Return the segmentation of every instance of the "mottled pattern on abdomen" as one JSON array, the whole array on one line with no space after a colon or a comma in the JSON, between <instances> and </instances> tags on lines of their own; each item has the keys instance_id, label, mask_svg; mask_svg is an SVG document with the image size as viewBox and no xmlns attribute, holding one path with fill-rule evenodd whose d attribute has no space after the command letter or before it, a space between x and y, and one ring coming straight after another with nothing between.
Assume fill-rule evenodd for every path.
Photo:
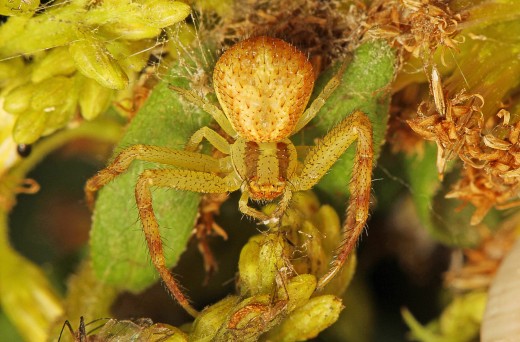
<instances>
[{"instance_id":1,"label":"mottled pattern on abdomen","mask_svg":"<svg viewBox=\"0 0 520 342\"><path fill-rule=\"evenodd\" d=\"M245 40L233 46L220 57L214 69L213 80L216 93L222 109L239 135L248 141L265 142L273 142L281 140L290 135L307 104L314 85L314 76L311 64L304 55L293 46L281 40L268 37L257 37Z\"/></svg>"}]
</instances>

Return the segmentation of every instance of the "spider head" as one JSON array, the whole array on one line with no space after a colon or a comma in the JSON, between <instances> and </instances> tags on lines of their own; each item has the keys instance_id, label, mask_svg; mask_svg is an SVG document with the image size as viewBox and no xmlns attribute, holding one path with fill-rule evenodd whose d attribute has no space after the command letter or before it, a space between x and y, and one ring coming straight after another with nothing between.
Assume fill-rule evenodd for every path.
<instances>
[{"instance_id":1,"label":"spider head","mask_svg":"<svg viewBox=\"0 0 520 342\"><path fill-rule=\"evenodd\" d=\"M247 190L253 200L260 200L269 201L278 197L283 194L297 166L297 153L295 148L291 141L287 139L279 142L265 143L260 143L247 141L240 138L231 146L231 158L236 171L243 182L243 190Z\"/></svg>"}]
</instances>

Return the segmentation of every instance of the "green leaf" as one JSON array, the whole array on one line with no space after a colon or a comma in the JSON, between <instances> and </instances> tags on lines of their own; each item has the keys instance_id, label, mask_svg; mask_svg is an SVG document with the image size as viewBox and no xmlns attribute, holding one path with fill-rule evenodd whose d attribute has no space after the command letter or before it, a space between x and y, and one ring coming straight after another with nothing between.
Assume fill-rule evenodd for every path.
<instances>
[{"instance_id":1,"label":"green leaf","mask_svg":"<svg viewBox=\"0 0 520 342\"><path fill-rule=\"evenodd\" d=\"M388 118L390 94L389 85L393 79L395 68L395 56L393 51L384 41L373 41L365 43L355 50L353 58L349 63L343 76L341 84L327 100L325 104L315 118L293 140L297 146L303 142L308 145L314 145L314 139L322 137L344 118L358 109L364 112L373 124L374 160L378 158L381 147L384 141ZM320 182L317 187L328 194L336 205L343 206L348 193L348 184L351 178L352 166L356 148L355 144L349 148ZM314 97L318 94L339 66L323 74L318 80L314 92Z\"/></svg>"},{"instance_id":2,"label":"green leaf","mask_svg":"<svg viewBox=\"0 0 520 342\"><path fill-rule=\"evenodd\" d=\"M167 167L144 162L135 161L126 173L118 177L99 192L93 219L93 227L91 233L91 253L95 272L102 280L130 291L140 291L155 282L159 277L151 261L139 220L136 206L134 192L137 176L145 169ZM168 84L186 87L186 79L179 79L164 80L155 88L147 102L132 121L125 135L116 148L116 152L135 144L147 144L182 149L190 136L199 128L210 123L210 116L201 110L182 101L179 95L168 88ZM200 195L192 192L183 192L170 189L155 189L153 193L153 206L159 222L168 267L175 265L180 255L184 250L194 225ZM184 66L177 66L172 70L172 74L183 74Z\"/></svg>"},{"instance_id":3,"label":"green leaf","mask_svg":"<svg viewBox=\"0 0 520 342\"><path fill-rule=\"evenodd\" d=\"M445 179L441 184L436 167L437 153L437 146L433 143L425 143L424 154L411 156L406 159L404 169L408 180L413 201L422 224L432 237L445 244L453 246L473 246L479 241L479 233L469 222L475 208L471 205L461 207L462 201L445 198L446 193L451 189L453 182L460 177L460 168L454 168L454 163L448 163ZM492 211L485 217L484 222L490 227L497 227L498 219L496 211Z\"/></svg>"}]
</instances>

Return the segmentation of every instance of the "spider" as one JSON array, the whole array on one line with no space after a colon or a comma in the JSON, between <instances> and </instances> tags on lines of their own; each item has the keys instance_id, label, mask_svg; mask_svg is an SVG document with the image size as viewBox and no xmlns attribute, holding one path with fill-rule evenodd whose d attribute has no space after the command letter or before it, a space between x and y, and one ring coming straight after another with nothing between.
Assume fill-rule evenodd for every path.
<instances>
[{"instance_id":1,"label":"spider","mask_svg":"<svg viewBox=\"0 0 520 342\"><path fill-rule=\"evenodd\" d=\"M356 111L346 117L313 146L295 146L288 138L302 129L317 113L339 84L344 68L335 75L311 104L307 107L314 85L313 67L304 54L284 40L263 36L243 40L225 51L216 63L213 74L213 84L221 109L203 99L195 91L170 86L188 101L209 113L226 133L235 140L229 144L224 137L208 127L202 127L192 135L183 150L157 146L135 145L123 150L110 165L88 180L85 187L87 201L92 207L95 192L125 171L135 159L166 164L176 168L144 170L137 179L135 194L139 215L153 263L166 285L180 305L193 316L198 315L166 266L158 223L152 207L152 187L162 187L204 193L225 193L242 190L238 205L241 212L264 223L276 223L288 208L293 192L311 189L325 174L352 143L357 140L353 172L349 187L351 196L344 225L344 238L329 271L319 280L318 289L323 288L339 271L353 249L368 217L373 153L371 123L364 113ZM256 201L278 200L277 209L269 216L249 205L249 199ZM204 138L226 157L216 158L196 151Z\"/></svg>"}]
</instances>

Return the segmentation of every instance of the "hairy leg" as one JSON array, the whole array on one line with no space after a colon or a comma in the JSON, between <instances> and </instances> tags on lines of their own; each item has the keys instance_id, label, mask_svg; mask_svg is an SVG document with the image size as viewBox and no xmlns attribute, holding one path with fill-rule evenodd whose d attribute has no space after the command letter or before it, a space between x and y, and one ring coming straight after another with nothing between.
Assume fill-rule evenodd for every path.
<instances>
[{"instance_id":1,"label":"hairy leg","mask_svg":"<svg viewBox=\"0 0 520 342\"><path fill-rule=\"evenodd\" d=\"M274 223L278 222L287 209L290 203L292 196L292 192L290 189L286 189L283 194L274 212L270 215L265 214L262 212L249 206L248 204L250 196L249 192L247 190L243 190L242 194L239 200L239 210L244 214L259 220L264 224Z\"/></svg>"},{"instance_id":2,"label":"hairy leg","mask_svg":"<svg viewBox=\"0 0 520 342\"><path fill-rule=\"evenodd\" d=\"M136 201L139 213L151 258L154 265L167 287L178 302L190 315L195 317L199 314L191 305L167 267L165 261L164 251L158 223L153 210L151 187L164 187L197 192L216 193L223 193L239 189L237 183L232 174L224 179L213 174L201 172L177 169L161 169L159 170L146 170L139 177L135 190Z\"/></svg>"},{"instance_id":3,"label":"hairy leg","mask_svg":"<svg viewBox=\"0 0 520 342\"><path fill-rule=\"evenodd\" d=\"M321 108L325 103L327 99L334 91L340 83L342 77L347 65L348 64L344 63L340 67L336 73L329 81L321 92L313 101L301 116L291 134L294 134L300 130L304 127L314 118Z\"/></svg>"},{"instance_id":4,"label":"hairy leg","mask_svg":"<svg viewBox=\"0 0 520 342\"><path fill-rule=\"evenodd\" d=\"M345 222L343 226L343 241L329 271L319 280L318 288L323 288L337 273L341 268L354 248L368 218L371 184L371 178L373 157L372 130L371 124L367 116L358 110L346 118L335 127L310 150L303 164L303 168L299 176L291 180L296 192L312 188L325 174L352 143L357 140L356 152L353 165L352 178L349 183L350 199Z\"/></svg>"},{"instance_id":5,"label":"hairy leg","mask_svg":"<svg viewBox=\"0 0 520 342\"><path fill-rule=\"evenodd\" d=\"M93 177L88 180L85 186L85 190L87 203L91 209L93 207L95 192L111 181L116 177L127 170L134 160L139 160L160 163L184 168L196 171L215 172L217 173L225 171L221 166L220 160L207 155L187 151L172 149L164 147L143 145L134 145L124 150L116 157L112 163Z\"/></svg>"},{"instance_id":6,"label":"hairy leg","mask_svg":"<svg viewBox=\"0 0 520 342\"><path fill-rule=\"evenodd\" d=\"M200 97L196 92L186 89L170 85L169 88L177 92L182 95L185 99L210 114L213 118L226 133L235 139L237 137L237 133L231 125L224 112L217 107L211 103Z\"/></svg>"},{"instance_id":7,"label":"hairy leg","mask_svg":"<svg viewBox=\"0 0 520 342\"><path fill-rule=\"evenodd\" d=\"M204 137L209 141L211 145L224 154L229 155L230 153L230 144L223 137L213 130L208 127L202 127L193 134L188 142L185 147L185 150L195 152L202 141Z\"/></svg>"}]
</instances>

